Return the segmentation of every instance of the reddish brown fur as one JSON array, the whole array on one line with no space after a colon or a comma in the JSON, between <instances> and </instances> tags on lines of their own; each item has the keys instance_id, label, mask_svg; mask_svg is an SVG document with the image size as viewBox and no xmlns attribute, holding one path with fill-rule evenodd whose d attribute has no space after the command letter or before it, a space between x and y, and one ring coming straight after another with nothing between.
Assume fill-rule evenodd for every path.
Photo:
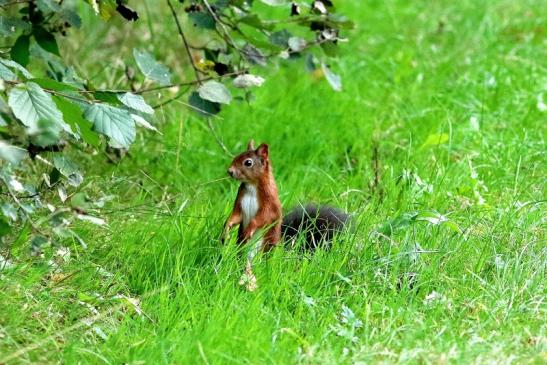
<instances>
[{"instance_id":1,"label":"reddish brown fur","mask_svg":"<svg viewBox=\"0 0 547 365\"><path fill-rule=\"evenodd\" d=\"M268 148L267 144L262 144L255 150L252 140L248 146L248 150L235 157L228 170L229 174L236 179L241 182L232 212L226 223L224 233L225 238L228 234L229 230L238 224L240 225L238 233L238 243L244 244L250 240L256 232L264 228L266 229L263 240L262 250L267 251L276 245L281 240L281 230L282 210L277 188L272 171L271 163L269 159ZM241 203L244 193L246 184L251 184L255 186L257 191L258 209L254 218L249 221L248 225L244 229L242 222L243 218L242 213ZM247 167L244 163L248 158L254 161L252 167Z\"/></svg>"}]
</instances>

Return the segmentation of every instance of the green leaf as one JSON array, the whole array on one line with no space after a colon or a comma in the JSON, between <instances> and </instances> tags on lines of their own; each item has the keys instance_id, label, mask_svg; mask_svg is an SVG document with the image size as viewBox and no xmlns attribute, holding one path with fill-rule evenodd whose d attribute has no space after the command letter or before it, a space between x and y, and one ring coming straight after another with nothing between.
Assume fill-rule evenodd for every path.
<instances>
[{"instance_id":1,"label":"green leaf","mask_svg":"<svg viewBox=\"0 0 547 365\"><path fill-rule=\"evenodd\" d=\"M149 106L141 95L138 95L127 92L128 93L119 94L117 95L119 100L125 105L130 108L143 113L150 114L154 114L154 109L150 106Z\"/></svg>"},{"instance_id":2,"label":"green leaf","mask_svg":"<svg viewBox=\"0 0 547 365\"><path fill-rule=\"evenodd\" d=\"M333 89L333 90L337 91L341 91L342 89L341 79L340 76L332 72L328 66L324 63L322 63L322 69L326 79Z\"/></svg>"},{"instance_id":3,"label":"green leaf","mask_svg":"<svg viewBox=\"0 0 547 365\"><path fill-rule=\"evenodd\" d=\"M313 72L319 68L318 63L318 61L314 55L310 53L309 52L306 56L305 63L305 67L307 71L312 72Z\"/></svg>"},{"instance_id":4,"label":"green leaf","mask_svg":"<svg viewBox=\"0 0 547 365\"><path fill-rule=\"evenodd\" d=\"M8 203L2 203L1 205L0 203L0 208L4 216L10 220L15 222L18 218L17 210L12 204Z\"/></svg>"},{"instance_id":5,"label":"green leaf","mask_svg":"<svg viewBox=\"0 0 547 365\"><path fill-rule=\"evenodd\" d=\"M0 140L0 158L14 165L18 165L22 159L27 158L28 154L26 150L9 144L5 142Z\"/></svg>"},{"instance_id":6,"label":"green leaf","mask_svg":"<svg viewBox=\"0 0 547 365\"><path fill-rule=\"evenodd\" d=\"M287 48L288 46L288 41L292 36L292 34L286 29L282 29L281 31L277 31L272 33L269 38L271 43L282 48Z\"/></svg>"},{"instance_id":7,"label":"green leaf","mask_svg":"<svg viewBox=\"0 0 547 365\"><path fill-rule=\"evenodd\" d=\"M0 94L0 112L8 113L9 111L9 107L5 100L4 101L4 97Z\"/></svg>"},{"instance_id":8,"label":"green leaf","mask_svg":"<svg viewBox=\"0 0 547 365\"><path fill-rule=\"evenodd\" d=\"M137 64L142 73L148 78L154 81L157 81L160 85L165 86L171 84L171 75L169 70L167 67L155 60L155 58L146 51L137 49L133 49L133 54Z\"/></svg>"},{"instance_id":9,"label":"green leaf","mask_svg":"<svg viewBox=\"0 0 547 365\"><path fill-rule=\"evenodd\" d=\"M41 120L50 121L59 127L66 129L62 118L62 114L59 110L49 94L44 91L37 83L29 82L26 84L19 84L10 91L8 102L16 117L26 126L33 130L39 130L38 121Z\"/></svg>"},{"instance_id":10,"label":"green leaf","mask_svg":"<svg viewBox=\"0 0 547 365\"><path fill-rule=\"evenodd\" d=\"M19 73L23 75L24 78L29 79L33 77L31 73L27 71L25 67L22 66L18 63L12 60L4 59L0 59L0 64L2 64L7 67L11 68L12 70L19 71Z\"/></svg>"},{"instance_id":11,"label":"green leaf","mask_svg":"<svg viewBox=\"0 0 547 365\"><path fill-rule=\"evenodd\" d=\"M255 37L252 35L246 35L245 37L249 45L252 45L255 49L251 51L260 58L261 56L263 62L267 62L267 57L263 55L263 51L269 50L267 51L277 52L279 51L279 47L273 44L268 40L266 40L260 37ZM244 49L248 47L245 45ZM244 51L247 52L247 50Z\"/></svg>"},{"instance_id":12,"label":"green leaf","mask_svg":"<svg viewBox=\"0 0 547 365\"><path fill-rule=\"evenodd\" d=\"M434 225L437 225L444 222L449 221L446 217L435 211L420 211L416 217L417 222L418 221L424 221Z\"/></svg>"},{"instance_id":13,"label":"green leaf","mask_svg":"<svg viewBox=\"0 0 547 365\"><path fill-rule=\"evenodd\" d=\"M392 235L395 231L405 228L415 223L418 214L419 213L415 212L404 213L389 221L379 228L377 231L382 234L388 236Z\"/></svg>"},{"instance_id":14,"label":"green leaf","mask_svg":"<svg viewBox=\"0 0 547 365\"><path fill-rule=\"evenodd\" d=\"M106 91L97 91L93 94L95 98L96 99L105 102L109 104L117 106L121 105L121 103L119 99L118 98L118 93L114 92Z\"/></svg>"},{"instance_id":15,"label":"green leaf","mask_svg":"<svg viewBox=\"0 0 547 365\"><path fill-rule=\"evenodd\" d=\"M0 217L0 238L6 235L11 231L11 227L7 221L2 217ZM0 263L0 269L3 269L2 265L6 266L5 265L6 261L3 262L5 263Z\"/></svg>"},{"instance_id":16,"label":"green leaf","mask_svg":"<svg viewBox=\"0 0 547 365\"><path fill-rule=\"evenodd\" d=\"M71 127L73 131L77 131L84 141L91 146L98 147L100 143L99 135L93 130L92 131L93 123L83 118L83 112L79 106L63 98L54 95L53 99L57 106L63 114L64 119Z\"/></svg>"},{"instance_id":17,"label":"green leaf","mask_svg":"<svg viewBox=\"0 0 547 365\"><path fill-rule=\"evenodd\" d=\"M65 20L72 26L76 28L80 28L81 26L82 21L79 15L73 9L67 8L63 8L60 13L64 20Z\"/></svg>"},{"instance_id":18,"label":"green leaf","mask_svg":"<svg viewBox=\"0 0 547 365\"><path fill-rule=\"evenodd\" d=\"M249 61L254 64L257 64L262 66L266 66L266 58L260 50L260 49L249 43L247 43L243 48L243 56Z\"/></svg>"},{"instance_id":19,"label":"green leaf","mask_svg":"<svg viewBox=\"0 0 547 365\"><path fill-rule=\"evenodd\" d=\"M79 292L78 295L78 300L83 301L81 302L91 303L95 304L99 302L98 298L94 297L83 292Z\"/></svg>"},{"instance_id":20,"label":"green leaf","mask_svg":"<svg viewBox=\"0 0 547 365\"><path fill-rule=\"evenodd\" d=\"M238 7L242 7L245 0L216 0L215 3L215 8L221 11L226 9L227 8L231 5ZM252 4L252 1L248 2Z\"/></svg>"},{"instance_id":21,"label":"green leaf","mask_svg":"<svg viewBox=\"0 0 547 365\"><path fill-rule=\"evenodd\" d=\"M54 145L58 143L60 139L60 133L62 128L57 124L50 120L40 119L37 123L37 127L33 129L29 132L31 139L32 143L35 145L44 147ZM69 129L68 125L66 129Z\"/></svg>"},{"instance_id":22,"label":"green leaf","mask_svg":"<svg viewBox=\"0 0 547 365\"><path fill-rule=\"evenodd\" d=\"M52 169L48 177L49 181L47 184L50 187L60 181L61 177L60 171L56 169Z\"/></svg>"},{"instance_id":23,"label":"green leaf","mask_svg":"<svg viewBox=\"0 0 547 365\"><path fill-rule=\"evenodd\" d=\"M213 30L216 28L216 24L215 19L207 12L199 11L196 11L188 13L189 20L190 19L194 25L195 26L200 28Z\"/></svg>"},{"instance_id":24,"label":"green leaf","mask_svg":"<svg viewBox=\"0 0 547 365\"><path fill-rule=\"evenodd\" d=\"M84 117L92 122L94 126L94 130L107 136L115 142L123 147L128 148L135 139L136 132L135 123L128 112L125 110L113 107L109 105L101 104L94 104L85 111Z\"/></svg>"},{"instance_id":25,"label":"green leaf","mask_svg":"<svg viewBox=\"0 0 547 365\"><path fill-rule=\"evenodd\" d=\"M59 49L54 35L43 28L38 26L33 28L33 35L37 43L46 51L56 55L60 56Z\"/></svg>"},{"instance_id":26,"label":"green leaf","mask_svg":"<svg viewBox=\"0 0 547 365\"><path fill-rule=\"evenodd\" d=\"M16 81L18 76L7 67L4 64L0 63L0 79L8 81Z\"/></svg>"},{"instance_id":27,"label":"green leaf","mask_svg":"<svg viewBox=\"0 0 547 365\"><path fill-rule=\"evenodd\" d=\"M429 210L424 211L420 211L415 219L418 221L424 221L430 223L428 224L437 225L441 224L449 228L454 232L461 233L459 226L454 222L450 220L445 216L435 211Z\"/></svg>"},{"instance_id":28,"label":"green leaf","mask_svg":"<svg viewBox=\"0 0 547 365\"><path fill-rule=\"evenodd\" d=\"M77 214L76 217L81 220L90 222L97 225L105 225L106 223L106 221L104 219L96 217L90 215L82 214Z\"/></svg>"},{"instance_id":29,"label":"green leaf","mask_svg":"<svg viewBox=\"0 0 547 365\"><path fill-rule=\"evenodd\" d=\"M337 57L339 52L339 47L332 41L328 41L321 43L320 46L325 54L327 56L333 58Z\"/></svg>"},{"instance_id":30,"label":"green leaf","mask_svg":"<svg viewBox=\"0 0 547 365\"><path fill-rule=\"evenodd\" d=\"M389 236L401 229L406 228L418 222L426 222L433 225L443 224L455 232L461 233L461 231L457 225L446 217L436 211L428 210L422 211L406 212L389 221L379 228L376 232Z\"/></svg>"},{"instance_id":31,"label":"green leaf","mask_svg":"<svg viewBox=\"0 0 547 365\"><path fill-rule=\"evenodd\" d=\"M77 209L85 211L91 208L92 208L92 206L89 199L87 198L86 194L82 192L78 192L73 195L70 199L71 206Z\"/></svg>"},{"instance_id":32,"label":"green leaf","mask_svg":"<svg viewBox=\"0 0 547 365\"><path fill-rule=\"evenodd\" d=\"M13 36L19 31L25 32L30 30L31 28L29 24L21 19L3 16L0 15L0 36L6 37Z\"/></svg>"},{"instance_id":33,"label":"green leaf","mask_svg":"<svg viewBox=\"0 0 547 365\"><path fill-rule=\"evenodd\" d=\"M30 37L27 35L22 35L18 37L15 43L12 47L10 51L10 55L11 59L23 66L27 65L29 61L29 53Z\"/></svg>"},{"instance_id":34,"label":"green leaf","mask_svg":"<svg viewBox=\"0 0 547 365\"><path fill-rule=\"evenodd\" d=\"M137 125L141 126L147 129L152 130L161 134L162 133L158 131L158 129L151 124L144 118L141 116L137 114L131 114L131 116Z\"/></svg>"},{"instance_id":35,"label":"green leaf","mask_svg":"<svg viewBox=\"0 0 547 365\"><path fill-rule=\"evenodd\" d=\"M344 16L333 14L332 13L328 15L327 23L333 28L350 29L354 29L355 27L355 23Z\"/></svg>"},{"instance_id":36,"label":"green leaf","mask_svg":"<svg viewBox=\"0 0 547 365\"><path fill-rule=\"evenodd\" d=\"M208 116L215 115L219 113L221 109L221 104L212 102L202 99L197 91L194 91L189 97L188 101L193 110L203 115Z\"/></svg>"},{"instance_id":37,"label":"green leaf","mask_svg":"<svg viewBox=\"0 0 547 365\"><path fill-rule=\"evenodd\" d=\"M32 239L30 243L31 249L34 252L39 252L43 246L47 245L49 242L48 240L45 236L41 235L35 235Z\"/></svg>"},{"instance_id":38,"label":"green leaf","mask_svg":"<svg viewBox=\"0 0 547 365\"><path fill-rule=\"evenodd\" d=\"M62 175L66 177L70 185L75 186L79 186L83 180L83 178L79 170L77 165L65 156L63 155L55 155L53 159L55 168L57 168Z\"/></svg>"},{"instance_id":39,"label":"green leaf","mask_svg":"<svg viewBox=\"0 0 547 365\"><path fill-rule=\"evenodd\" d=\"M257 14L248 14L239 19L240 20L238 21L242 23L258 29L263 29L270 30L272 29L272 25L268 24L266 24L261 20Z\"/></svg>"},{"instance_id":40,"label":"green leaf","mask_svg":"<svg viewBox=\"0 0 547 365\"><path fill-rule=\"evenodd\" d=\"M52 0L37 0L37 5L40 10L45 13L59 12L61 9L60 5L56 2Z\"/></svg>"},{"instance_id":41,"label":"green leaf","mask_svg":"<svg viewBox=\"0 0 547 365\"><path fill-rule=\"evenodd\" d=\"M426 140L421 147L422 148L430 146L434 146L446 143L449 139L449 135L446 133L440 133L436 134L430 134L427 138Z\"/></svg>"},{"instance_id":42,"label":"green leaf","mask_svg":"<svg viewBox=\"0 0 547 365\"><path fill-rule=\"evenodd\" d=\"M212 80L207 82L200 86L198 90L199 96L203 99L216 103L228 104L231 102L232 98L230 91L222 83Z\"/></svg>"},{"instance_id":43,"label":"green leaf","mask_svg":"<svg viewBox=\"0 0 547 365\"><path fill-rule=\"evenodd\" d=\"M53 157L54 165L59 171L63 176L67 177L74 173L79 172L78 166L66 156L57 154Z\"/></svg>"},{"instance_id":44,"label":"green leaf","mask_svg":"<svg viewBox=\"0 0 547 365\"><path fill-rule=\"evenodd\" d=\"M462 233L462 231L458 225L454 222L449 220L450 221L447 221L443 222L443 225L448 227L449 228L453 231L457 233Z\"/></svg>"}]
</instances>

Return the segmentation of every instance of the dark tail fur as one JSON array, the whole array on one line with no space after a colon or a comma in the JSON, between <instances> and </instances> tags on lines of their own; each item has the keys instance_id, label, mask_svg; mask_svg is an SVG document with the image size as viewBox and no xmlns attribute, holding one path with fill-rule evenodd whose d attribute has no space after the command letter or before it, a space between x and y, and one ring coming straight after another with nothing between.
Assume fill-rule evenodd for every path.
<instances>
[{"instance_id":1,"label":"dark tail fur","mask_svg":"<svg viewBox=\"0 0 547 365\"><path fill-rule=\"evenodd\" d=\"M282 225L282 232L283 240L289 245L294 245L298 237L302 235L305 240L302 248L306 250L314 250L319 247L328 248L334 236L345 228L349 222L349 215L341 210L327 206L319 206L312 204L307 205L294 208L290 213L283 218Z\"/></svg>"}]
</instances>

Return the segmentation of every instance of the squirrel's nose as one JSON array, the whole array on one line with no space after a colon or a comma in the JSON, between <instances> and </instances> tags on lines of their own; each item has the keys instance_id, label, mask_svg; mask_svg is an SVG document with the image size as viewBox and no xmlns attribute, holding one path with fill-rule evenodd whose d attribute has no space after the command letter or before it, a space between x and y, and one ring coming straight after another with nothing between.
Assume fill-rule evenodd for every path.
<instances>
[{"instance_id":1,"label":"squirrel's nose","mask_svg":"<svg viewBox=\"0 0 547 365\"><path fill-rule=\"evenodd\" d=\"M234 173L232 168L230 168L227 170L228 176L229 174L232 178L233 177L233 173Z\"/></svg>"}]
</instances>

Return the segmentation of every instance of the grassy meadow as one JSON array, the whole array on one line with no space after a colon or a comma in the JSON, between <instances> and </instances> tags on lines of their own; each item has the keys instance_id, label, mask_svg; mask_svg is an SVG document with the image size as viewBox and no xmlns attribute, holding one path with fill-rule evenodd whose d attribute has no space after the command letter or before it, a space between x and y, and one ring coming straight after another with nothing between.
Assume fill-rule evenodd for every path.
<instances>
[{"instance_id":1,"label":"grassy meadow","mask_svg":"<svg viewBox=\"0 0 547 365\"><path fill-rule=\"evenodd\" d=\"M105 155L100 153L83 160L88 195L105 200L106 228L82 223L77 230L88 248L70 240L47 250L44 258L29 257L25 236L13 243L13 266L0 272L0 364L324 364L413 363L539 364L547 362L546 218L547 14L544 1L373 1L335 1L339 11L358 23L330 67L342 77L343 92L334 92L319 73L309 74L300 58L266 70L266 80L251 104L236 102L211 120L217 136L182 102L173 102L156 111L159 133L141 132L135 145L119 163L104 164ZM284 210L309 200L339 207L353 214L354 229L336 240L332 250L311 256L280 248L255 263L259 289L251 293L237 285L243 265L233 241L222 247L218 237L235 198L237 183L225 177L231 159L220 147L217 138L233 153L241 152L249 139L268 144ZM117 56L129 60L132 47L146 47L160 56L170 47L182 47L166 9L147 0L138 23L114 28L85 17L78 44L61 43L61 50L85 61L79 73L95 76L97 82L112 86L124 71L114 63L103 70L101 60ZM97 42L104 45L94 54L85 46Z\"/></svg>"}]
</instances>

